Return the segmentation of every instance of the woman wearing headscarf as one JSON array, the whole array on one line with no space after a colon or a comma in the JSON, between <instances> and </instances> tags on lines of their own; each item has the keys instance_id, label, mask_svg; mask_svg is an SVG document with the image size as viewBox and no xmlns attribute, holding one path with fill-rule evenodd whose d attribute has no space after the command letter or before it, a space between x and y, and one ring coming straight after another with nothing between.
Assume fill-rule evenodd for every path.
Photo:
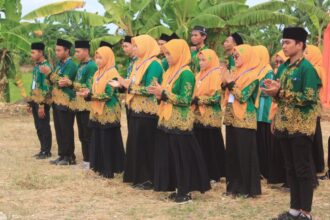
<instances>
[{"instance_id":1,"label":"woman wearing headscarf","mask_svg":"<svg viewBox=\"0 0 330 220\"><path fill-rule=\"evenodd\" d=\"M284 160L281 149L279 140L276 138L272 130L271 141L269 158L268 167L269 165L268 175L268 179L267 179L269 184L278 184L283 183L282 187L287 188L289 187L286 178L286 173L284 165ZM284 54L283 50L281 50L275 54L274 59L274 74L275 76L280 65L284 63L288 58ZM271 127L271 131L273 126L273 121L277 108L277 104L273 102L272 103L270 109L269 116L269 120L272 121Z\"/></svg>"},{"instance_id":2,"label":"woman wearing headscarf","mask_svg":"<svg viewBox=\"0 0 330 220\"><path fill-rule=\"evenodd\" d=\"M269 175L269 161L271 145L271 122L269 119L269 115L272 102L272 98L261 91L259 101L259 105L257 111L257 145L259 162L260 172L264 178L268 179ZM259 80L259 84L262 88L264 85L264 79L273 79L274 75L273 71L270 65L270 57L267 48L261 45L252 47L256 53L260 60L259 71L257 76Z\"/></svg>"},{"instance_id":3,"label":"woman wearing headscarf","mask_svg":"<svg viewBox=\"0 0 330 220\"><path fill-rule=\"evenodd\" d=\"M87 100L91 101L91 108L89 125L92 133L91 137L90 160L90 168L104 177L109 178L113 178L115 173L121 173L124 168L125 155L121 133L120 127L121 109L116 90L107 83L120 76L115 67L115 58L112 50L108 47L103 46L103 47L98 48L95 54L95 61L98 66L98 70L95 72L91 88L82 89L76 94L86 97Z\"/></svg>"},{"instance_id":4,"label":"woman wearing headscarf","mask_svg":"<svg viewBox=\"0 0 330 220\"><path fill-rule=\"evenodd\" d=\"M177 192L171 194L169 198L178 203L184 203L191 200L190 191L197 191L204 192L210 189L210 184L203 156L197 141L193 133L193 127L194 119L192 111L190 109L195 83L195 78L189 67L191 57L188 44L183 39L175 39L165 44L162 48L169 64L169 68L165 73L162 85L156 84L148 89L161 101L158 113L159 116L158 129L155 148L155 158L154 187L155 191L173 191L177 188Z\"/></svg>"},{"instance_id":5,"label":"woman wearing headscarf","mask_svg":"<svg viewBox=\"0 0 330 220\"><path fill-rule=\"evenodd\" d=\"M321 124L322 103L324 103L324 91L323 86L322 86L319 91L319 100L318 105L319 111L319 115L317 118L317 122L316 129L313 140L313 147L312 149L314 162L317 174L318 173L323 172L325 167L324 154L322 135ZM326 80L326 76L323 64L323 59L321 50L316 46L312 45L307 45L307 47L305 50L305 57L314 67L320 79L321 79L322 85L325 85Z\"/></svg>"},{"instance_id":6,"label":"woman wearing headscarf","mask_svg":"<svg viewBox=\"0 0 330 220\"><path fill-rule=\"evenodd\" d=\"M160 49L155 39L148 35L141 35L132 38L133 49L137 59L134 63L130 77L128 80L119 79L120 84L128 89L128 92L126 96L126 103L131 112L130 115L130 121L128 129L128 135L126 147L126 152L127 158L125 164L124 182L132 183L134 188L149 190L153 188L154 157L155 135L157 128L157 119L158 104L154 95L147 91L147 87L154 83L161 83L163 71L161 64L157 57L160 53Z\"/></svg>"},{"instance_id":7,"label":"woman wearing headscarf","mask_svg":"<svg viewBox=\"0 0 330 220\"><path fill-rule=\"evenodd\" d=\"M219 181L221 177L225 177L225 150L224 143L221 131L222 123L222 115L220 103L221 81L220 64L219 59L214 50L209 49L205 49L198 54L201 71L195 77L196 82L194 92L192 104L191 108L195 115L194 132L202 151L208 170L210 180Z\"/></svg>"},{"instance_id":8,"label":"woman wearing headscarf","mask_svg":"<svg viewBox=\"0 0 330 220\"><path fill-rule=\"evenodd\" d=\"M229 71L223 70L222 88L225 90L225 96L223 100L223 104L225 108L224 124L226 125L226 167L227 189L227 194L232 195L241 195L253 197L261 194L261 190L259 166L257 151L256 135L257 123L257 110L259 82L258 77L260 61L250 45L245 44L234 47L234 55L236 70L231 75Z\"/></svg>"}]
</instances>

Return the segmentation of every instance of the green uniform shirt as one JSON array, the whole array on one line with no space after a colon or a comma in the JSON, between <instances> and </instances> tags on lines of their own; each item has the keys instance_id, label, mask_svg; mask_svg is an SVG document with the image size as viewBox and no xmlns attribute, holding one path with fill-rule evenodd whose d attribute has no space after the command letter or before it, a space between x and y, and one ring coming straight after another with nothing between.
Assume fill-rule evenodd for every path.
<instances>
[{"instance_id":1,"label":"green uniform shirt","mask_svg":"<svg viewBox=\"0 0 330 220\"><path fill-rule=\"evenodd\" d=\"M53 102L58 105L62 105L70 108L69 103L75 96L75 92L72 86L63 87L59 87L58 82L60 78L66 77L73 82L74 82L76 76L77 70L77 65L73 62L74 61L70 58L63 63L64 62L59 62L56 64L54 72L50 75L50 79L53 85L53 89L52 94L53 98Z\"/></svg>"},{"instance_id":2,"label":"green uniform shirt","mask_svg":"<svg viewBox=\"0 0 330 220\"><path fill-rule=\"evenodd\" d=\"M208 49L208 48L205 44L205 46L199 49L192 52L191 55L191 62L190 66L193 73L196 74L199 72L200 72L200 67L199 62L198 53L203 50Z\"/></svg>"},{"instance_id":3,"label":"green uniform shirt","mask_svg":"<svg viewBox=\"0 0 330 220\"><path fill-rule=\"evenodd\" d=\"M28 97L28 100L35 103L40 104L42 104L49 103L50 89L50 88L47 82L46 75L41 73L40 70L40 66L44 66L45 65L51 68L51 66L47 60L43 61L45 62L40 63L36 63L33 69L32 78L30 97Z\"/></svg>"},{"instance_id":4,"label":"green uniform shirt","mask_svg":"<svg viewBox=\"0 0 330 220\"><path fill-rule=\"evenodd\" d=\"M92 84L92 80L94 75L98 68L94 61L90 60L86 62L81 62L78 66L77 74L76 75L75 80L73 83L73 87L75 91L79 91L82 88L90 88ZM75 110L82 111L90 110L89 104L81 97L77 96L75 96L71 103L71 108Z\"/></svg>"},{"instance_id":5,"label":"green uniform shirt","mask_svg":"<svg viewBox=\"0 0 330 220\"><path fill-rule=\"evenodd\" d=\"M233 55L231 55L227 57L228 61L227 67L230 71L234 66L235 68L235 61Z\"/></svg>"},{"instance_id":6,"label":"green uniform shirt","mask_svg":"<svg viewBox=\"0 0 330 220\"><path fill-rule=\"evenodd\" d=\"M138 58L134 57L132 58L128 58L126 61L126 63L125 68L126 66L126 71L125 78L127 79L129 78L132 71L133 67L134 64L137 59Z\"/></svg>"},{"instance_id":7,"label":"green uniform shirt","mask_svg":"<svg viewBox=\"0 0 330 220\"><path fill-rule=\"evenodd\" d=\"M278 109L275 118L275 134L279 137L288 137L305 135L310 136L314 135L316 127L316 122L318 114L317 108L318 96L318 91L321 85L321 82L314 68L305 58L301 58L291 65L289 60L287 61L279 67L278 72L275 77L275 79L279 79L281 84L281 88L274 100L278 103Z\"/></svg>"},{"instance_id":8,"label":"green uniform shirt","mask_svg":"<svg viewBox=\"0 0 330 220\"><path fill-rule=\"evenodd\" d=\"M167 69L168 71L169 65L166 58L163 58L161 61L163 69L166 73Z\"/></svg>"},{"instance_id":9,"label":"green uniform shirt","mask_svg":"<svg viewBox=\"0 0 330 220\"><path fill-rule=\"evenodd\" d=\"M269 96L263 92L261 92L259 100L259 107L257 113L257 121L260 122L271 123L271 121L269 119L269 115L272 102L272 97ZM267 79L273 79L274 77L274 72L270 70L260 82L260 86L263 87L264 85L264 81Z\"/></svg>"},{"instance_id":10,"label":"green uniform shirt","mask_svg":"<svg viewBox=\"0 0 330 220\"><path fill-rule=\"evenodd\" d=\"M172 104L173 106L172 112L171 116L169 120L164 119L159 121L159 126L164 130L169 132L174 131L187 132L191 132L193 128L194 120L193 112L190 109L193 94L195 85L195 78L193 73L189 70L184 70L177 79L174 83L171 92L164 91L162 97L162 101L164 101Z\"/></svg>"},{"instance_id":11,"label":"green uniform shirt","mask_svg":"<svg viewBox=\"0 0 330 220\"><path fill-rule=\"evenodd\" d=\"M140 114L141 113L153 114L154 116L157 112L158 108L157 101L154 95L149 93L146 89L155 81L157 81L160 85L162 81L163 69L161 65L158 61L153 61L149 66L143 76L141 81L139 85L132 84L127 91L131 94L135 94L129 106L133 111L133 114L136 113Z\"/></svg>"}]
</instances>

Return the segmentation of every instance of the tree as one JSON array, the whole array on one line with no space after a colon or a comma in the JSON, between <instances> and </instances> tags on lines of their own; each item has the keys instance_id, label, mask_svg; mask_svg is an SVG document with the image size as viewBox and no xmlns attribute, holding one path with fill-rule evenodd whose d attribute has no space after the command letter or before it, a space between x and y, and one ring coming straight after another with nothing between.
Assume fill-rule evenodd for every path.
<instances>
[{"instance_id":1,"label":"tree","mask_svg":"<svg viewBox=\"0 0 330 220\"><path fill-rule=\"evenodd\" d=\"M57 2L40 8L31 12L23 17L21 15L21 4L19 0L0 0L0 51L0 102L9 102L9 92L8 79L11 77L17 79L19 58L24 54L30 54L30 42L35 39L33 32L41 27L41 25L22 21L22 19L35 19L42 16L58 13L68 10L83 6L84 2L81 0ZM16 80L21 89L21 93L23 93L22 88L22 81Z\"/></svg>"}]
</instances>

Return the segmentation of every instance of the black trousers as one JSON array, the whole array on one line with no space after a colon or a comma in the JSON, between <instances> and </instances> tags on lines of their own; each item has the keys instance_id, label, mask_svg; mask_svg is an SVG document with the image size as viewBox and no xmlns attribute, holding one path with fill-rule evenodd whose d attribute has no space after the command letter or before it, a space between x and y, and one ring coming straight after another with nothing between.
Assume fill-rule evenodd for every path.
<instances>
[{"instance_id":1,"label":"black trousers","mask_svg":"<svg viewBox=\"0 0 330 220\"><path fill-rule=\"evenodd\" d=\"M322 134L320 118L319 116L317 119L316 129L313 141L313 145L312 152L313 157L316 170L317 173L319 173L323 172L325 167L324 154L323 145Z\"/></svg>"},{"instance_id":2,"label":"black trousers","mask_svg":"<svg viewBox=\"0 0 330 220\"><path fill-rule=\"evenodd\" d=\"M34 102L31 106L32 108L32 112L34 120L34 122L40 144L40 151L43 152L50 153L52 144L52 137L50 125L50 115L49 110L50 112L50 108L49 104L44 106L45 112L45 116L43 119L39 118L38 113L39 106L35 103Z\"/></svg>"},{"instance_id":3,"label":"black trousers","mask_svg":"<svg viewBox=\"0 0 330 220\"><path fill-rule=\"evenodd\" d=\"M53 105L53 116L56 135L56 137L58 145L58 155L61 157L69 157L73 159L75 159L74 150L75 149L74 142L74 121L75 113L71 110L67 108L61 106L55 105Z\"/></svg>"},{"instance_id":4,"label":"black trousers","mask_svg":"<svg viewBox=\"0 0 330 220\"><path fill-rule=\"evenodd\" d=\"M287 138L280 139L281 146L284 158L287 174L288 180L290 187L290 205L292 209L301 210L305 211L310 212L312 207L313 193L313 182L315 179L315 173L313 164L312 151L312 139L306 136L301 136L297 137Z\"/></svg>"},{"instance_id":5,"label":"black trousers","mask_svg":"<svg viewBox=\"0 0 330 220\"><path fill-rule=\"evenodd\" d=\"M330 170L330 137L329 135L328 142L328 170Z\"/></svg>"},{"instance_id":6,"label":"black trousers","mask_svg":"<svg viewBox=\"0 0 330 220\"><path fill-rule=\"evenodd\" d=\"M80 112L76 112L76 118L78 127L79 139L81 143L82 147L83 161L88 162L89 162L89 153L91 137L91 132L89 127L88 126L89 120L89 116L90 112L88 111L78 111Z\"/></svg>"}]
</instances>

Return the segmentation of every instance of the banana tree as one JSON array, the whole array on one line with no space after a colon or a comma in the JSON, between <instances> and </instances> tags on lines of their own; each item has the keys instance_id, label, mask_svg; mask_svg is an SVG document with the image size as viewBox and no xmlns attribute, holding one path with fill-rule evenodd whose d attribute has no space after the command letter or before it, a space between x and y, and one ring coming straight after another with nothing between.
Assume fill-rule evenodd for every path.
<instances>
[{"instance_id":1,"label":"banana tree","mask_svg":"<svg viewBox=\"0 0 330 220\"><path fill-rule=\"evenodd\" d=\"M330 0L286 0L282 1L274 0L275 1L270 1L256 6L253 8L269 10L268 9L276 10L283 13L288 14L292 14L299 18L296 24L304 26L310 31L310 43L318 44L319 47L322 46L322 36L323 32L327 25L330 21L329 11L330 5Z\"/></svg>"},{"instance_id":2,"label":"banana tree","mask_svg":"<svg viewBox=\"0 0 330 220\"><path fill-rule=\"evenodd\" d=\"M40 24L38 24L23 22L22 19L30 19L32 20L44 15L54 14L84 6L84 1L80 0L72 1L65 1L59 2L42 7L30 13L23 17L21 15L21 5L20 0L0 0L0 102L9 102L9 92L8 79L13 78L20 89L22 96L26 95L23 85L18 73L19 59L24 55L29 54L30 50L30 42L39 34L33 33L37 28L40 28Z\"/></svg>"}]
</instances>

